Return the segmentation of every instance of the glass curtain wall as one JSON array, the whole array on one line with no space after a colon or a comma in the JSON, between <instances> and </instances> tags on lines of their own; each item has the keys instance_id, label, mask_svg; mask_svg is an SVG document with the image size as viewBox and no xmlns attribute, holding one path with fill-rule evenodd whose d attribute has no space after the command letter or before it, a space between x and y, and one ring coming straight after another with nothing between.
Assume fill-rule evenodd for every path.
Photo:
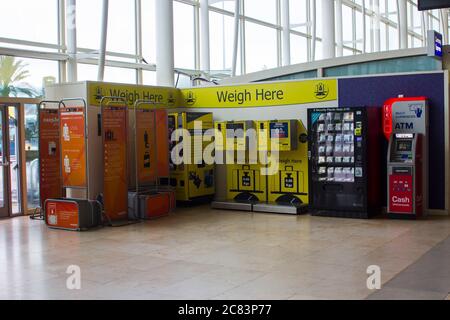
<instances>
[{"instance_id":1,"label":"glass curtain wall","mask_svg":"<svg viewBox=\"0 0 450 320\"><path fill-rule=\"evenodd\" d=\"M66 0L4 0L0 15L0 73L4 74L16 70L8 80L0 85L0 94L12 96L41 96L44 82L66 81L67 37ZM287 4L289 11L290 64L295 64L321 59L322 37L321 0L240 0L237 65L237 75L281 66L283 53L282 38L283 32L282 7ZM155 84L155 43L157 28L155 24L155 0L109 0L107 53L106 58L105 81L129 83ZM328 0L342 6L342 55L349 55L399 49L398 0ZM174 0L174 26L175 68L186 73L198 74L200 67L200 5L205 2L198 0ZM210 70L206 70L211 76L225 77L230 75L233 51L235 0L209 0L210 60ZM102 0L76 0L76 11L78 80L96 80ZM426 30L433 29L445 34L444 27L448 27L448 15L439 10L421 12L417 11L417 0L407 0L408 48L424 47ZM189 85L184 76L179 76L178 85ZM13 55L13 61L4 58ZM44 58L42 52L48 53Z\"/></svg>"}]
</instances>

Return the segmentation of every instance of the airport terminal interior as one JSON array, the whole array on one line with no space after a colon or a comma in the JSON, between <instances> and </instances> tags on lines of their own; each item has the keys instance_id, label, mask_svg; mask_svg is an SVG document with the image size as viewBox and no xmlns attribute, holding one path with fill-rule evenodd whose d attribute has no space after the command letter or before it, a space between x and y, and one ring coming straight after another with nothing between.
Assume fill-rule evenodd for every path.
<instances>
[{"instance_id":1,"label":"airport terminal interior","mask_svg":"<svg viewBox=\"0 0 450 320\"><path fill-rule=\"evenodd\" d=\"M450 1L442 0L4 0L0 15L0 300L444 300L450 300L450 58L449 23Z\"/></svg>"}]
</instances>

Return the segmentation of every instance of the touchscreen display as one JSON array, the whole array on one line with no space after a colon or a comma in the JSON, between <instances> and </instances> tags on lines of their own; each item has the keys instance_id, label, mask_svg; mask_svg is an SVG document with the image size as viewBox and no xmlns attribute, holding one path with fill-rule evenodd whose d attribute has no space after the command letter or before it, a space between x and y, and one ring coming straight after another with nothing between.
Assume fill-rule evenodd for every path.
<instances>
[{"instance_id":1,"label":"touchscreen display","mask_svg":"<svg viewBox=\"0 0 450 320\"><path fill-rule=\"evenodd\" d=\"M397 151L400 152L407 152L412 150L412 141L408 140L410 141L397 141Z\"/></svg>"},{"instance_id":2,"label":"touchscreen display","mask_svg":"<svg viewBox=\"0 0 450 320\"><path fill-rule=\"evenodd\" d=\"M284 122L274 122L270 123L270 137L273 138L277 138L281 139L284 138L288 138L289 134L289 128L288 123Z\"/></svg>"}]
</instances>

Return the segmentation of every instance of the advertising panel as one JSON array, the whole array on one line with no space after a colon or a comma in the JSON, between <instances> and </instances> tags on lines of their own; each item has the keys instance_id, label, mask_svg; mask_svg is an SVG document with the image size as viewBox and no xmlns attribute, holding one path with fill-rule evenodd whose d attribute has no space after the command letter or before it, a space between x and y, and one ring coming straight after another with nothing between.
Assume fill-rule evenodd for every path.
<instances>
[{"instance_id":1,"label":"advertising panel","mask_svg":"<svg viewBox=\"0 0 450 320\"><path fill-rule=\"evenodd\" d=\"M41 204L44 204L45 200L51 198L57 198L62 196L62 192L60 164L60 145L59 141L60 137L59 124L59 113L57 109L41 109L39 115L39 125L40 133L39 138L40 160L40 198Z\"/></svg>"},{"instance_id":2,"label":"advertising panel","mask_svg":"<svg viewBox=\"0 0 450 320\"><path fill-rule=\"evenodd\" d=\"M138 109L136 112L136 147L138 182L142 185L155 183L156 179L156 161L155 138L154 134L155 130L155 113L154 111Z\"/></svg>"},{"instance_id":3,"label":"advertising panel","mask_svg":"<svg viewBox=\"0 0 450 320\"><path fill-rule=\"evenodd\" d=\"M46 202L45 215L46 213L46 221L49 226L54 227L69 229L77 229L79 226L79 210L78 206L76 202L60 201L54 200L56 201L51 200Z\"/></svg>"},{"instance_id":4,"label":"advertising panel","mask_svg":"<svg viewBox=\"0 0 450 320\"><path fill-rule=\"evenodd\" d=\"M127 173L127 107L105 107L102 111L103 142L104 144L103 150L104 164L104 182L103 197L105 214L112 220L119 219L127 215L128 208L127 197L128 192Z\"/></svg>"},{"instance_id":5,"label":"advertising panel","mask_svg":"<svg viewBox=\"0 0 450 320\"><path fill-rule=\"evenodd\" d=\"M389 208L389 212L409 214L413 213L413 202L414 198L413 183L413 179L412 175L389 175L389 187L390 191Z\"/></svg>"},{"instance_id":6,"label":"advertising panel","mask_svg":"<svg viewBox=\"0 0 450 320\"><path fill-rule=\"evenodd\" d=\"M86 187L86 152L85 129L85 111L83 107L66 107L60 109L60 115L61 119L60 124L60 129L61 135L60 139L61 143L62 169L63 187Z\"/></svg>"},{"instance_id":7,"label":"advertising panel","mask_svg":"<svg viewBox=\"0 0 450 320\"><path fill-rule=\"evenodd\" d=\"M168 135L169 137L168 128L168 115L166 110L155 110L156 122L156 130L157 152L157 166L158 164L157 172L158 177L169 177L169 142Z\"/></svg>"}]
</instances>

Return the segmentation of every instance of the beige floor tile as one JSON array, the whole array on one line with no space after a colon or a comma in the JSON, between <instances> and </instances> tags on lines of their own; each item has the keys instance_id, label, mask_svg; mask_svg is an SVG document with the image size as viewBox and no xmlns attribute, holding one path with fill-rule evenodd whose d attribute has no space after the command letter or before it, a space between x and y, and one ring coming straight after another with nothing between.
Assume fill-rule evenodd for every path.
<instances>
[{"instance_id":1,"label":"beige floor tile","mask_svg":"<svg viewBox=\"0 0 450 320\"><path fill-rule=\"evenodd\" d=\"M229 267L220 267L218 268L198 276L197 277L205 280L216 281L222 281L228 283L233 286L238 286L246 283L262 276L266 274L265 272Z\"/></svg>"},{"instance_id":2,"label":"beige floor tile","mask_svg":"<svg viewBox=\"0 0 450 320\"><path fill-rule=\"evenodd\" d=\"M294 294L294 295L288 298L288 300L326 300L325 298L321 297L304 294Z\"/></svg>"},{"instance_id":3,"label":"beige floor tile","mask_svg":"<svg viewBox=\"0 0 450 320\"><path fill-rule=\"evenodd\" d=\"M312 279L304 277L289 276L278 273L270 273L227 291L220 295L212 297L216 299L248 299L252 300L267 299L271 299L282 300L287 299L297 293L301 289L305 289L317 282L317 279Z\"/></svg>"},{"instance_id":4,"label":"beige floor tile","mask_svg":"<svg viewBox=\"0 0 450 320\"><path fill-rule=\"evenodd\" d=\"M382 218L366 220L250 213L216 210L212 210L207 206L179 208L176 213L168 217L119 228L102 228L87 232L70 232L47 228L41 221L32 221L26 217L0 221L0 299L295 299L363 299L373 292L366 287L368 265L381 266L383 285L437 244L450 235L450 218L432 217L418 221L389 220ZM65 283L67 267L72 264L80 266L82 274L82 290L68 290Z\"/></svg>"},{"instance_id":5,"label":"beige floor tile","mask_svg":"<svg viewBox=\"0 0 450 320\"><path fill-rule=\"evenodd\" d=\"M194 277L177 283L173 285L167 286L161 289L157 289L156 292L168 295L181 297L179 298L183 299L211 299L211 298L224 293L226 291L236 287L236 285L223 279L206 279L202 277Z\"/></svg>"}]
</instances>

